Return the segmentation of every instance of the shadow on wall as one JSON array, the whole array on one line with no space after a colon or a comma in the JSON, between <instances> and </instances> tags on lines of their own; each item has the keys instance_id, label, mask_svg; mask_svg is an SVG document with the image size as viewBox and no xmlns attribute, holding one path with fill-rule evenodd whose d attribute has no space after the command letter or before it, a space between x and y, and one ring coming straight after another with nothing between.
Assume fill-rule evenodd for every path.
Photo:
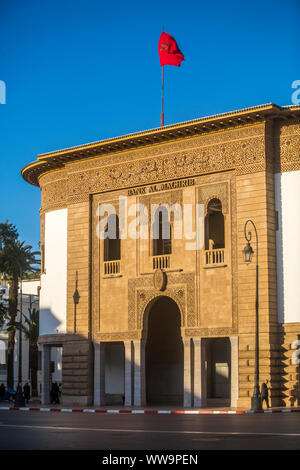
<instances>
[{"instance_id":1,"label":"shadow on wall","mask_svg":"<svg viewBox=\"0 0 300 470\"><path fill-rule=\"evenodd\" d=\"M41 310L40 308L39 329L39 334L40 336L48 334L57 334L62 323L52 312L51 309L47 308L42 308Z\"/></svg>"}]
</instances>

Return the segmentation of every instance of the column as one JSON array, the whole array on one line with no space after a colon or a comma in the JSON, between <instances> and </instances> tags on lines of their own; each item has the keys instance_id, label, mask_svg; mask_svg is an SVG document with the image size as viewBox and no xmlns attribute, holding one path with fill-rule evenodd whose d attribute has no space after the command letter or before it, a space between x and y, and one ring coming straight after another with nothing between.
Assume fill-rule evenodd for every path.
<instances>
[{"instance_id":1,"label":"column","mask_svg":"<svg viewBox=\"0 0 300 470\"><path fill-rule=\"evenodd\" d=\"M127 406L132 406L133 402L133 368L134 364L133 359L133 346L131 341L126 341L124 342L125 354L125 394L124 405Z\"/></svg>"},{"instance_id":2,"label":"column","mask_svg":"<svg viewBox=\"0 0 300 470\"><path fill-rule=\"evenodd\" d=\"M146 402L146 394L145 371L145 341L141 340L142 341L133 341L134 353L134 406L145 406Z\"/></svg>"},{"instance_id":3,"label":"column","mask_svg":"<svg viewBox=\"0 0 300 470\"><path fill-rule=\"evenodd\" d=\"M191 368L192 364L191 357L191 339L185 339L183 340L184 346L184 407L191 407L192 405L192 373Z\"/></svg>"},{"instance_id":4,"label":"column","mask_svg":"<svg viewBox=\"0 0 300 470\"><path fill-rule=\"evenodd\" d=\"M96 343L95 341L94 346L94 405L98 406L105 405L105 343Z\"/></svg>"},{"instance_id":5,"label":"column","mask_svg":"<svg viewBox=\"0 0 300 470\"><path fill-rule=\"evenodd\" d=\"M198 408L206 406L207 393L206 386L206 377L205 362L206 358L205 349L206 344L205 339L201 338L193 338L194 348L194 407Z\"/></svg>"},{"instance_id":6,"label":"column","mask_svg":"<svg viewBox=\"0 0 300 470\"><path fill-rule=\"evenodd\" d=\"M51 403L50 402L50 363L51 347L47 345L42 345L42 358L41 365L42 387L42 391L41 402L43 405Z\"/></svg>"},{"instance_id":7,"label":"column","mask_svg":"<svg viewBox=\"0 0 300 470\"><path fill-rule=\"evenodd\" d=\"M230 337L231 349L231 402L230 406L233 408L236 408L239 394L238 395L239 389L238 391L239 386L238 379L238 365L239 361L238 348L238 336L232 336L234 337Z\"/></svg>"}]
</instances>

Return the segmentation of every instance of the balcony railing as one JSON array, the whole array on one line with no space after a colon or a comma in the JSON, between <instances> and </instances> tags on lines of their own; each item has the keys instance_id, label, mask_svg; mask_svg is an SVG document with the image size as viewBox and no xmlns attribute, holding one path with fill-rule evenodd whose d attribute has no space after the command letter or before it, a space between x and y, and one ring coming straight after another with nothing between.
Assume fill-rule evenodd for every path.
<instances>
[{"instance_id":1,"label":"balcony railing","mask_svg":"<svg viewBox=\"0 0 300 470\"><path fill-rule=\"evenodd\" d=\"M212 250L205 250L204 253L204 264L207 265L217 265L224 264L225 262L225 249L214 249Z\"/></svg>"},{"instance_id":2,"label":"balcony railing","mask_svg":"<svg viewBox=\"0 0 300 470\"><path fill-rule=\"evenodd\" d=\"M117 261L110 261L104 262L104 275L108 275L119 274L120 272L120 262L119 260Z\"/></svg>"},{"instance_id":3,"label":"balcony railing","mask_svg":"<svg viewBox=\"0 0 300 470\"><path fill-rule=\"evenodd\" d=\"M170 268L170 255L162 255L158 256L153 256L153 269L165 269Z\"/></svg>"}]
</instances>

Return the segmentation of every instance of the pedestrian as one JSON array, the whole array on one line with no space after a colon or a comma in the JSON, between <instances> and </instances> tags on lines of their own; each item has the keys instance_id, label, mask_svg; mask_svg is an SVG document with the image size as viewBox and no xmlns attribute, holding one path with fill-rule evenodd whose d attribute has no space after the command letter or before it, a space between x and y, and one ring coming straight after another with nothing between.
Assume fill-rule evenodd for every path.
<instances>
[{"instance_id":1,"label":"pedestrian","mask_svg":"<svg viewBox=\"0 0 300 470\"><path fill-rule=\"evenodd\" d=\"M56 382L54 382L53 384L52 382L51 393L50 391L51 404L59 404L59 388Z\"/></svg>"},{"instance_id":2,"label":"pedestrian","mask_svg":"<svg viewBox=\"0 0 300 470\"><path fill-rule=\"evenodd\" d=\"M55 401L55 390L54 383L52 383L50 393L50 402L52 405Z\"/></svg>"},{"instance_id":3,"label":"pedestrian","mask_svg":"<svg viewBox=\"0 0 300 470\"><path fill-rule=\"evenodd\" d=\"M3 401L5 397L5 387L3 383L0 386L0 401Z\"/></svg>"},{"instance_id":4,"label":"pedestrian","mask_svg":"<svg viewBox=\"0 0 300 470\"><path fill-rule=\"evenodd\" d=\"M58 386L58 390L59 402L61 397L62 391L62 383L59 383Z\"/></svg>"},{"instance_id":5,"label":"pedestrian","mask_svg":"<svg viewBox=\"0 0 300 470\"><path fill-rule=\"evenodd\" d=\"M59 387L57 383L55 381L54 386L54 393L55 403L58 404L60 403L59 396Z\"/></svg>"},{"instance_id":6,"label":"pedestrian","mask_svg":"<svg viewBox=\"0 0 300 470\"><path fill-rule=\"evenodd\" d=\"M30 387L27 381L23 388L23 392L25 400L25 403L27 403L27 405L30 399Z\"/></svg>"},{"instance_id":7,"label":"pedestrian","mask_svg":"<svg viewBox=\"0 0 300 470\"><path fill-rule=\"evenodd\" d=\"M261 390L261 392L262 406L264 401L266 402L267 408L269 408L269 394L268 385L268 381L266 378L265 382L262 383Z\"/></svg>"}]
</instances>

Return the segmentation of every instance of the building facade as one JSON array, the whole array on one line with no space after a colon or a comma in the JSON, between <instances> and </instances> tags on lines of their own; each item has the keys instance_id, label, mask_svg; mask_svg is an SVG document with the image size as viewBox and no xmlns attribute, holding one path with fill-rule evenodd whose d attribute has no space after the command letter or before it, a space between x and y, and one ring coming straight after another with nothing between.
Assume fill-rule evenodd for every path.
<instances>
[{"instance_id":1,"label":"building facade","mask_svg":"<svg viewBox=\"0 0 300 470\"><path fill-rule=\"evenodd\" d=\"M29 318L29 310L34 309L39 310L39 297L40 279L31 280L25 279L19 283L18 292L18 316L17 320L19 321L20 310L22 309L22 321L27 327L24 317ZM0 330L0 383L7 384L7 361L8 339L8 333L6 332L7 324L4 324ZM31 373L29 365L29 341L25 333L22 333L22 342L21 346L22 352L22 359L21 364L22 374L22 386L24 386L26 382L31 383ZM19 345L20 331L18 330L15 335L14 360L14 389L17 390L19 371ZM0 302L7 306L9 295L9 282L6 280L0 280ZM38 390L41 390L41 377L39 372L38 375Z\"/></svg>"},{"instance_id":2,"label":"building facade","mask_svg":"<svg viewBox=\"0 0 300 470\"><path fill-rule=\"evenodd\" d=\"M141 406L154 404L193 407L203 407L213 403L225 403L233 407L250 407L254 384L255 332L255 262L245 264L243 256L245 222L250 218L257 228L259 247L259 313L260 377L271 381L271 405L297 405L299 401L298 343L300 332L300 292L298 288L300 273L300 256L297 246L300 230L300 106L283 107L268 104L40 155L21 172L25 180L41 189L41 232L42 266L40 300L41 318L39 343L42 351L42 402L49 402L51 348L62 348L62 403L86 405L119 404ZM253 230L251 244L256 252L255 235Z\"/></svg>"}]
</instances>

